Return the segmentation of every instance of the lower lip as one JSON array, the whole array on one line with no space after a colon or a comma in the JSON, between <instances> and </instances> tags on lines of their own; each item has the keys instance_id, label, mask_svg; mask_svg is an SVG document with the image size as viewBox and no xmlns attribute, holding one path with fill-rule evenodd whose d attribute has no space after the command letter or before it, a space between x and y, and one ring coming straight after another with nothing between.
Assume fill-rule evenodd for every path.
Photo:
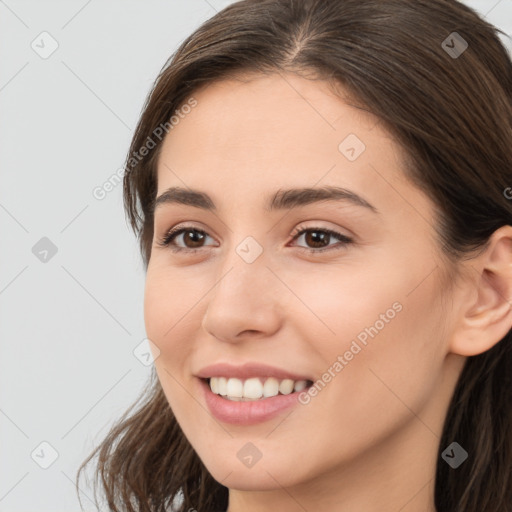
<instances>
[{"instance_id":1,"label":"lower lip","mask_svg":"<svg viewBox=\"0 0 512 512\"><path fill-rule=\"evenodd\" d=\"M277 416L282 412L298 404L298 397L301 392L294 392L287 395L281 395L253 401L233 401L222 397L212 392L208 383L201 379L198 379L203 390L206 403L213 416L220 421L231 424L240 425L252 425L269 420Z\"/></svg>"}]
</instances>

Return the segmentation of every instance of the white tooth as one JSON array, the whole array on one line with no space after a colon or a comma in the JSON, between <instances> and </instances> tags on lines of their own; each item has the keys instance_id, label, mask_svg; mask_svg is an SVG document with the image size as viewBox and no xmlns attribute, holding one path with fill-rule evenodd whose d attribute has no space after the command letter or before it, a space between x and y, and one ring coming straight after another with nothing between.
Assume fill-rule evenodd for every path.
<instances>
[{"instance_id":1,"label":"white tooth","mask_svg":"<svg viewBox=\"0 0 512 512\"><path fill-rule=\"evenodd\" d=\"M211 377L210 380L210 387L212 392L216 394L218 394L218 378L216 377Z\"/></svg>"},{"instance_id":2,"label":"white tooth","mask_svg":"<svg viewBox=\"0 0 512 512\"><path fill-rule=\"evenodd\" d=\"M245 381L243 388L243 396L247 398L253 399L257 399L262 397L263 393L263 386L259 378L250 378Z\"/></svg>"},{"instance_id":3,"label":"white tooth","mask_svg":"<svg viewBox=\"0 0 512 512\"><path fill-rule=\"evenodd\" d=\"M277 379L273 378L267 378L263 386L263 396L266 397L270 397L277 396L279 392L279 383Z\"/></svg>"},{"instance_id":4,"label":"white tooth","mask_svg":"<svg viewBox=\"0 0 512 512\"><path fill-rule=\"evenodd\" d=\"M240 379L234 378L230 378L227 382L227 395L231 397L240 397L240 399L243 395L243 383Z\"/></svg>"},{"instance_id":5,"label":"white tooth","mask_svg":"<svg viewBox=\"0 0 512 512\"><path fill-rule=\"evenodd\" d=\"M241 397L238 397L226 396L226 398L232 401L240 401L242 400Z\"/></svg>"},{"instance_id":6,"label":"white tooth","mask_svg":"<svg viewBox=\"0 0 512 512\"><path fill-rule=\"evenodd\" d=\"M294 391L299 392L297 391L301 391L307 387L307 381L303 380L300 380L296 382L294 387Z\"/></svg>"},{"instance_id":7,"label":"white tooth","mask_svg":"<svg viewBox=\"0 0 512 512\"><path fill-rule=\"evenodd\" d=\"M290 394L293 390L294 385L294 381L290 379L285 379L280 382L279 387L279 391L280 393L285 395Z\"/></svg>"},{"instance_id":8,"label":"white tooth","mask_svg":"<svg viewBox=\"0 0 512 512\"><path fill-rule=\"evenodd\" d=\"M217 393L223 396L227 396L227 379L224 377L220 377L218 378L217 389Z\"/></svg>"}]
</instances>

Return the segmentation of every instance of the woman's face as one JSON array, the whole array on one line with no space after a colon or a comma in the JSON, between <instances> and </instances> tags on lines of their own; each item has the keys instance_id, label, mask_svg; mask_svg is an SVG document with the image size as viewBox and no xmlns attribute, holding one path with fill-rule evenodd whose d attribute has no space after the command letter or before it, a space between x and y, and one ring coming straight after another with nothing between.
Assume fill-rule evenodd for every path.
<instances>
[{"instance_id":1,"label":"woman's face","mask_svg":"<svg viewBox=\"0 0 512 512\"><path fill-rule=\"evenodd\" d=\"M435 451L456 376L447 356L445 289L440 282L441 264L433 233L433 206L426 196L404 179L399 147L371 114L347 104L333 93L325 82L309 80L291 74L275 75L245 81L228 80L204 87L193 95L198 103L186 112L165 138L158 164L158 185L152 253L148 267L145 294L145 322L148 336L161 352L154 363L166 397L184 433L214 478L228 487L249 490L288 487L342 472L357 460L372 460L382 468L405 457L412 472L421 450ZM348 191L319 201L322 196L284 191L332 187ZM159 245L170 228L187 227L166 246ZM219 393L232 395L265 396L257 400L230 400ZM300 392L303 379L316 384ZM214 394L206 382L207 376L214 378ZM176 187L182 190L166 196L167 189ZM219 364L233 367L207 368Z\"/></svg>"}]
</instances>

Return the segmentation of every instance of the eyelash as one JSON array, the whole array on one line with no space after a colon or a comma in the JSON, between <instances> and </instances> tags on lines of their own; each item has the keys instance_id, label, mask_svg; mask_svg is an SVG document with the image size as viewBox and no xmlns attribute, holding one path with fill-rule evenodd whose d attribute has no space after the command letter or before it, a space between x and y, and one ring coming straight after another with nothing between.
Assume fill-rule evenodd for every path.
<instances>
[{"instance_id":1,"label":"eyelash","mask_svg":"<svg viewBox=\"0 0 512 512\"><path fill-rule=\"evenodd\" d=\"M321 248L319 249L315 249L299 246L300 249L311 254L333 250L340 250L353 243L352 239L342 234L330 229L324 228L314 228L316 227L306 228L298 227L296 231L292 233L293 241L300 237L303 234L311 231L324 233L332 236L340 240L340 244L338 246ZM171 228L157 243L158 246L171 248L172 252L177 252L194 253L203 248L186 248L175 246L174 239L182 233L191 231L199 233L203 235L209 236L205 231L191 226L183 226L176 228Z\"/></svg>"}]
</instances>

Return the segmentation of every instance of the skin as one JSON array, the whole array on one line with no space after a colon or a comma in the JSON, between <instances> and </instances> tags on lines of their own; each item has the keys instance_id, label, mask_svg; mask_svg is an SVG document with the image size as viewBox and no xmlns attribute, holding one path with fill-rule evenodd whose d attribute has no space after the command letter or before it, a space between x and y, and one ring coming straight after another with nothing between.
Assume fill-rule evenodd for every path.
<instances>
[{"instance_id":1,"label":"skin","mask_svg":"<svg viewBox=\"0 0 512 512\"><path fill-rule=\"evenodd\" d=\"M158 161L158 196L171 186L189 187L208 193L217 207L215 213L180 204L165 204L155 210L155 237L147 272L144 313L147 334L160 352L154 363L166 397L184 433L214 478L229 489L229 512L276 510L284 511L403 512L434 512L434 481L438 447L449 402L467 356L487 351L507 333L512 323L510 303L512 276L511 226L495 231L487 251L459 266L461 277L449 287L445 281L449 273L434 237L434 203L404 177L399 146L371 114L346 103L325 82L306 79L289 73L224 80L201 88L193 94L199 104L168 133ZM261 362L321 378L364 329L374 325L397 301L403 307L308 404L294 407L270 421L251 426L233 426L213 419L197 386L196 372L213 362ZM378 214L347 202L325 201L286 211L265 211L264 199L281 188L337 185L354 191L378 209ZM168 229L183 223L208 232L197 253L175 253L156 244ZM292 232L297 227L333 229L355 240L344 247L332 236L326 243L331 250L311 255L300 249L320 247L303 235L293 241ZM264 252L250 265L237 254L236 247L249 235L260 244ZM337 147L352 132L367 146L357 159L350 162ZM249 469L237 457L237 452L249 441L261 451L262 458ZM184 235L174 240L178 246L193 247Z\"/></svg>"}]
</instances>

